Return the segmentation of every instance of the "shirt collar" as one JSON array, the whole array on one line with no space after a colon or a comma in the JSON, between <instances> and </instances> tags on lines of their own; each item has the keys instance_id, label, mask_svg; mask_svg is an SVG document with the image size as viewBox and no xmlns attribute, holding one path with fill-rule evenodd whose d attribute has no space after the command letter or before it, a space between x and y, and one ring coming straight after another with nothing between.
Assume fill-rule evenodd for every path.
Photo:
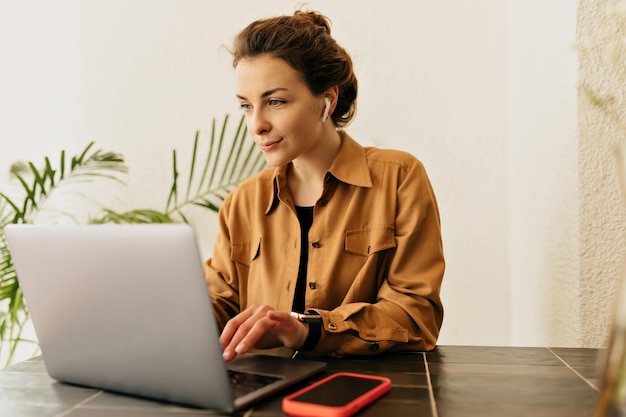
<instances>
[{"instance_id":1,"label":"shirt collar","mask_svg":"<svg viewBox=\"0 0 626 417\"><path fill-rule=\"evenodd\" d=\"M328 172L340 181L355 186L368 188L372 187L372 181L364 147L354 140L344 131L340 130L341 144L339 151ZM278 196L280 188L287 186L286 175L288 164L275 168L273 179L273 192L269 199L265 213L267 215L278 202Z\"/></svg>"},{"instance_id":2,"label":"shirt collar","mask_svg":"<svg viewBox=\"0 0 626 417\"><path fill-rule=\"evenodd\" d=\"M340 149L333 163L328 171L337 179L345 183L356 186L368 188L372 187L372 181L364 147L354 140L345 131L339 131L342 140Z\"/></svg>"}]
</instances>

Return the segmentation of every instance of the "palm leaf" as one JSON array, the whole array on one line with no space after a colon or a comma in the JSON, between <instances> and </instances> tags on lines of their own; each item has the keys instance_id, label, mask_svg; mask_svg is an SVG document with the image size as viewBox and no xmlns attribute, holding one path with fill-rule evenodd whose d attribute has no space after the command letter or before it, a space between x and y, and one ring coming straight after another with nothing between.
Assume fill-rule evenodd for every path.
<instances>
[{"instance_id":1,"label":"palm leaf","mask_svg":"<svg viewBox=\"0 0 626 417\"><path fill-rule=\"evenodd\" d=\"M90 221L91 224L113 223L117 224L128 223L172 223L173 219L166 214L155 210L143 209L134 210L123 213L117 213L109 209L104 209L105 214L101 217Z\"/></svg>"},{"instance_id":2,"label":"palm leaf","mask_svg":"<svg viewBox=\"0 0 626 417\"><path fill-rule=\"evenodd\" d=\"M234 135L227 150L223 153L228 125L228 115L225 116L219 135L216 134L216 119L213 120L211 134L202 171L199 178L195 174L199 149L199 133L196 134L190 164L190 170L186 186L185 200L179 202L177 192L179 188L180 177L177 170L177 158L175 150L173 154L173 162L174 170L173 181L165 212L171 215L175 213L184 216L183 209L192 205L204 207L217 212L221 204L226 197L242 180L266 167L261 151L255 146L254 142L246 140L247 132L243 115L240 119ZM195 188L195 195L191 190Z\"/></svg>"},{"instance_id":3,"label":"palm leaf","mask_svg":"<svg viewBox=\"0 0 626 417\"><path fill-rule=\"evenodd\" d=\"M252 141L246 140L247 133L244 116L241 117L231 140L227 140L229 115L226 115L221 125L221 129L217 133L217 121L213 118L211 133L205 146L204 161L201 160L203 146L199 130L195 134L192 151L189 161L189 172L184 176L186 183L181 179L177 150L172 150L172 181L163 213L150 210L131 211L124 213L116 213L109 211L101 218L92 220L96 223L109 222L170 222L177 221L188 222L188 210L195 206L202 207L217 212L227 195L246 178L266 167L262 153Z\"/></svg>"},{"instance_id":4,"label":"palm leaf","mask_svg":"<svg viewBox=\"0 0 626 417\"><path fill-rule=\"evenodd\" d=\"M40 170L31 162L21 169L12 169L13 175L22 187L21 204L6 194L0 192L0 199L4 199L14 210L14 217L11 223L23 223L32 221L33 217L45 203L52 192L62 185L66 188L80 184L91 184L94 179L105 179L120 183L124 183L119 175L127 172L127 168L121 155L110 152L104 152L100 150L88 153L94 143L92 141L79 156L72 158L69 169L66 165L65 152L61 153L60 161L58 170L53 169L49 159L45 158L44 167Z\"/></svg>"},{"instance_id":5,"label":"palm leaf","mask_svg":"<svg viewBox=\"0 0 626 417\"><path fill-rule=\"evenodd\" d=\"M6 243L6 239L1 228L0 230L0 353L3 349L4 341L8 342L6 347L10 350L6 355L6 364L10 363L23 330L28 320L29 316L28 311L25 307L23 298L13 263ZM2 222L2 228L7 223Z\"/></svg>"}]
</instances>

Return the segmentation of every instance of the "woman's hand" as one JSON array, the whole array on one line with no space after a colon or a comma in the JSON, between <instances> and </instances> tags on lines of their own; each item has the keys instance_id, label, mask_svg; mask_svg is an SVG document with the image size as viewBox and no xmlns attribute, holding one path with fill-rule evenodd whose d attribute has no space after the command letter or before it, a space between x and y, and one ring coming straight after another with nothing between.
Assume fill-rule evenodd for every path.
<instances>
[{"instance_id":1,"label":"woman's hand","mask_svg":"<svg viewBox=\"0 0 626 417\"><path fill-rule=\"evenodd\" d=\"M266 305L258 306L252 305L228 321L221 334L220 341L223 352L223 356L226 361L231 361L239 354L247 353L251 349L264 349L282 346L297 349L303 345L308 335L308 325L299 321L288 313L275 311L272 307Z\"/></svg>"}]
</instances>

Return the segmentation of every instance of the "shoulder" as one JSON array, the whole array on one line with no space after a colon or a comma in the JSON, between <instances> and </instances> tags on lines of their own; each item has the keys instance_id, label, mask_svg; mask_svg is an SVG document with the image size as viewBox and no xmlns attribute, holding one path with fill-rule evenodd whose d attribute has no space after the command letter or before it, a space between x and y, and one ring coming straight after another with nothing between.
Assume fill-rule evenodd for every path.
<instances>
[{"instance_id":1,"label":"shoulder","mask_svg":"<svg viewBox=\"0 0 626 417\"><path fill-rule=\"evenodd\" d=\"M259 193L266 193L272 191L275 177L275 168L269 167L244 179L230 194L231 198L246 198L246 196L253 196Z\"/></svg>"},{"instance_id":2,"label":"shoulder","mask_svg":"<svg viewBox=\"0 0 626 417\"><path fill-rule=\"evenodd\" d=\"M261 171L252 175L241 182L234 191L244 192L250 188L263 187L272 187L274 179L276 172L276 168L272 167L268 167Z\"/></svg>"},{"instance_id":3,"label":"shoulder","mask_svg":"<svg viewBox=\"0 0 626 417\"><path fill-rule=\"evenodd\" d=\"M343 143L340 152L331 168L331 173L340 180L350 184L368 187L372 186L372 181L385 183L395 177L401 182L408 178L415 178L420 179L426 176L422 162L415 156L407 151L369 146L362 146L346 133L342 132Z\"/></svg>"},{"instance_id":4,"label":"shoulder","mask_svg":"<svg viewBox=\"0 0 626 417\"><path fill-rule=\"evenodd\" d=\"M364 147L366 158L370 167L378 165L395 166L402 171L423 170L423 163L415 156L408 152L396 149L388 149L373 147Z\"/></svg>"}]
</instances>

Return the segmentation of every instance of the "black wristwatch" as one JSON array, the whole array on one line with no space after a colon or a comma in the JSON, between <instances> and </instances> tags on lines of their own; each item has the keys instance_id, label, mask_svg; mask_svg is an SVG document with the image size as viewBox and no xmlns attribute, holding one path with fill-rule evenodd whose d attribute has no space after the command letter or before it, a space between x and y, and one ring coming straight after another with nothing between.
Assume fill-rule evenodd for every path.
<instances>
[{"instance_id":1,"label":"black wristwatch","mask_svg":"<svg viewBox=\"0 0 626 417\"><path fill-rule=\"evenodd\" d=\"M292 312L291 315L300 321L308 323L309 332L305 341L303 345L297 350L302 351L310 351L314 349L319 341L321 336L322 324L322 320L321 316L314 311L303 313Z\"/></svg>"}]
</instances>

